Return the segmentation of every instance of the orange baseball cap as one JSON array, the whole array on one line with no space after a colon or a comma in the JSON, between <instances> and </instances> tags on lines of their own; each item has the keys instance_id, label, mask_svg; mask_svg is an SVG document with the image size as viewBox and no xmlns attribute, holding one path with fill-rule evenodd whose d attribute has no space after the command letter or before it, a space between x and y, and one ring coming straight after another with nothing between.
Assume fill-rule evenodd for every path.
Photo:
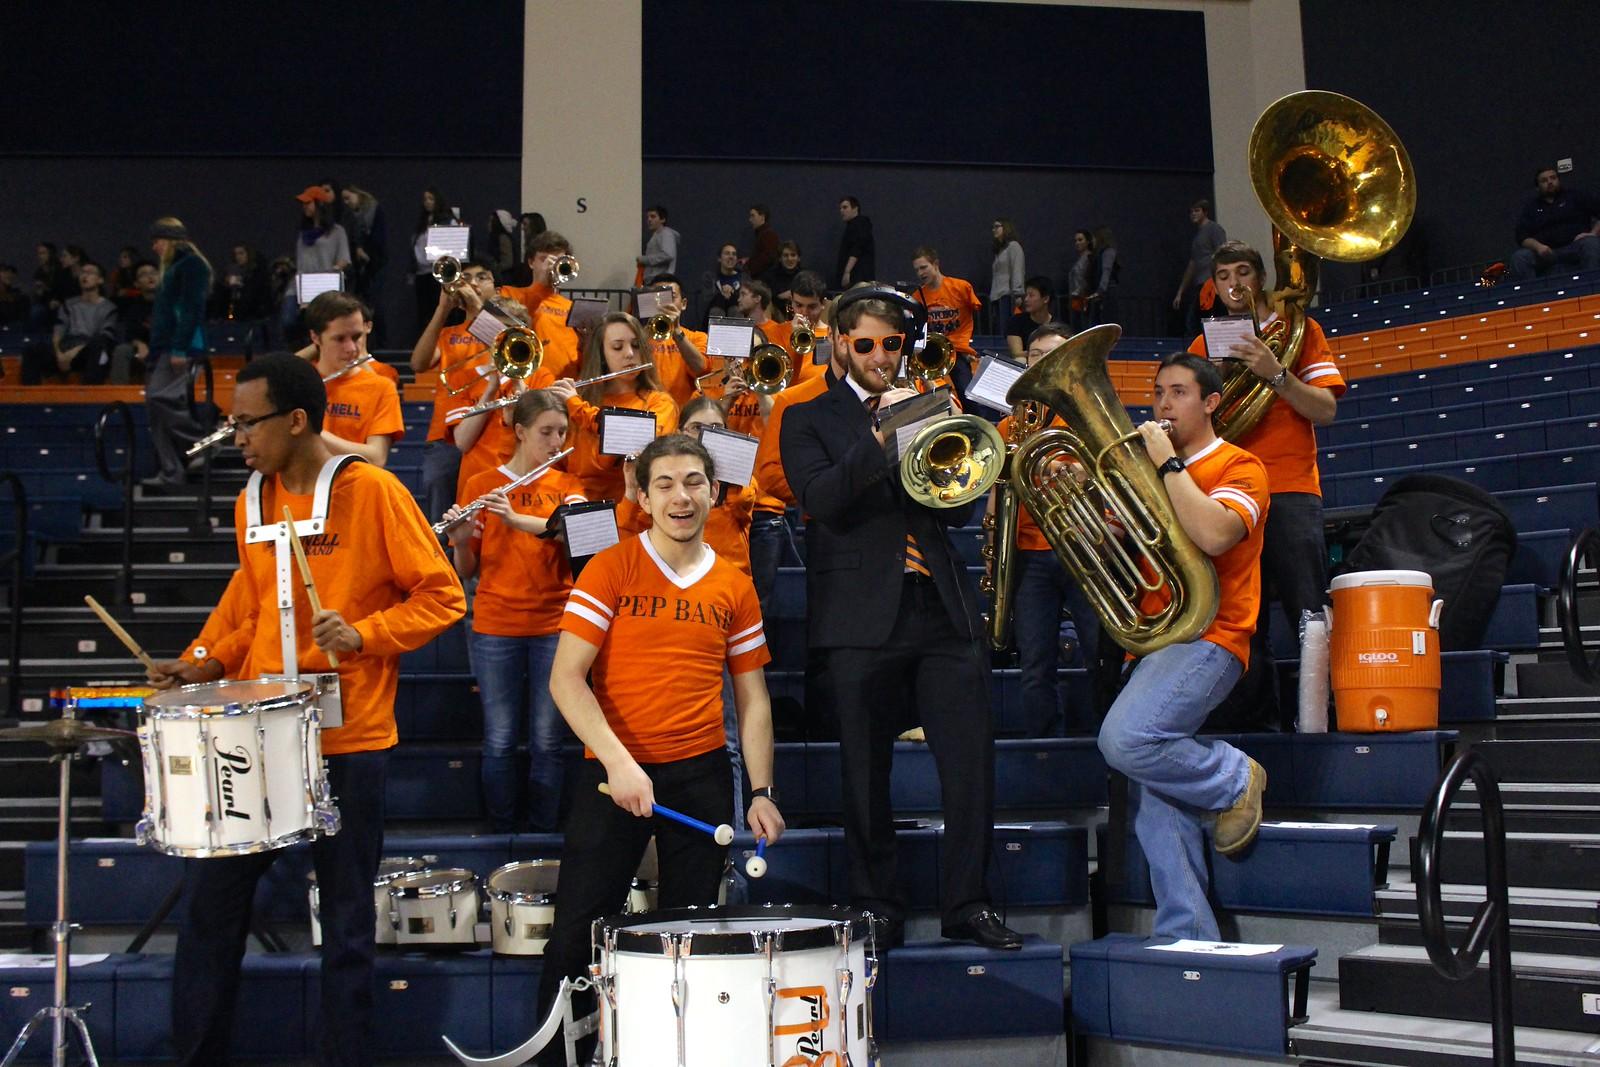
<instances>
[{"instance_id":1,"label":"orange baseball cap","mask_svg":"<svg viewBox=\"0 0 1600 1067\"><path fill-rule=\"evenodd\" d=\"M310 185L294 198L303 203L321 202L330 203L333 197L319 185Z\"/></svg>"}]
</instances>

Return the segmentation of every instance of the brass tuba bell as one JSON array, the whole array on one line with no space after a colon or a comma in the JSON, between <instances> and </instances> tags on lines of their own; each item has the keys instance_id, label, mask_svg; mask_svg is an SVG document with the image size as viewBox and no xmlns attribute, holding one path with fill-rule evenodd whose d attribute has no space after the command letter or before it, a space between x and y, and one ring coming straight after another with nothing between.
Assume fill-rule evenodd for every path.
<instances>
[{"instance_id":1,"label":"brass tuba bell","mask_svg":"<svg viewBox=\"0 0 1600 1067\"><path fill-rule=\"evenodd\" d=\"M1105 323L1078 334L1041 359L1013 384L1006 399L1014 405L1029 400L1041 403L1065 422L1066 428L1039 429L1012 456L1011 483L1064 567L1075 577L1108 633L1127 651L1142 656L1167 645L1197 639L1211 623L1219 604L1219 583L1211 560L1194 545L1178 522L1167 493L1111 383L1106 360L1121 334L1120 326ZM1168 599L1152 610L1146 608L1145 597L1165 590ZM1126 542L1111 530L1108 514L1126 531Z\"/></svg>"},{"instance_id":2,"label":"brass tuba bell","mask_svg":"<svg viewBox=\"0 0 1600 1067\"><path fill-rule=\"evenodd\" d=\"M1362 263L1387 253L1404 237L1415 211L1417 192L1412 162L1395 132L1373 110L1347 96L1327 91L1302 91L1285 96L1269 106L1257 120L1249 140L1248 163L1255 194L1272 222L1277 288L1269 296L1281 323L1262 337L1284 368L1292 371L1301 354L1306 326L1305 308L1317 288L1319 259ZM1265 382L1243 365L1229 363L1224 369L1224 391L1212 421L1219 436L1236 443L1258 425L1276 396Z\"/></svg>"}]
</instances>

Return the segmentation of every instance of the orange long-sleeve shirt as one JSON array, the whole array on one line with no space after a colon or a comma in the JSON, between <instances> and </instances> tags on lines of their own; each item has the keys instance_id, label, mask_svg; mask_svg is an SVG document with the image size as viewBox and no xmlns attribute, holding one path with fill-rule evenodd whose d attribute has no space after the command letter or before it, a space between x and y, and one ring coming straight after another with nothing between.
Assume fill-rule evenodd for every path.
<instances>
[{"instance_id":1,"label":"orange long-sleeve shirt","mask_svg":"<svg viewBox=\"0 0 1600 1067\"><path fill-rule=\"evenodd\" d=\"M585 498L591 501L609 500L620 501L624 495L625 481L622 469L622 457L605 455L600 452L600 406L590 404L578 394L568 399L569 429L567 443L575 451L566 461L567 470L581 481ZM651 412L655 415L657 436L674 432L678 425L678 411L669 394L658 389L642 394L636 392L605 394L603 407L622 408Z\"/></svg>"},{"instance_id":2,"label":"orange long-sleeve shirt","mask_svg":"<svg viewBox=\"0 0 1600 1067\"><path fill-rule=\"evenodd\" d=\"M824 373L803 381L777 394L772 409L768 414L757 453L756 468L756 480L761 492L791 505L796 502L784 473L779 445L782 417L787 408L810 401L824 394L831 384L828 375Z\"/></svg>"},{"instance_id":3,"label":"orange long-sleeve shirt","mask_svg":"<svg viewBox=\"0 0 1600 1067\"><path fill-rule=\"evenodd\" d=\"M573 303L548 284L541 283L525 287L499 287L498 295L519 301L529 313L534 331L543 344L543 360L540 367L549 369L555 378L575 378L581 359L577 333L565 324Z\"/></svg>"}]
</instances>

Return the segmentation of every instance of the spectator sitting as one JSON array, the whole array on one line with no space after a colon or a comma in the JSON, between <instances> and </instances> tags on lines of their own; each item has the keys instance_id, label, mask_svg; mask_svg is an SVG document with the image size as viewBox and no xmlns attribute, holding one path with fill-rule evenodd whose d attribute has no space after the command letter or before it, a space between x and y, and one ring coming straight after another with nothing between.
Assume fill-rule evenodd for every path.
<instances>
[{"instance_id":1,"label":"spectator sitting","mask_svg":"<svg viewBox=\"0 0 1600 1067\"><path fill-rule=\"evenodd\" d=\"M101 384L109 375L111 346L116 338L117 308L103 293L104 278L100 266L86 259L78 267L80 294L64 301L50 343L32 342L23 348L21 379L24 385L39 385L47 374L64 379L69 372L77 371L83 384Z\"/></svg>"},{"instance_id":2,"label":"spectator sitting","mask_svg":"<svg viewBox=\"0 0 1600 1067\"><path fill-rule=\"evenodd\" d=\"M110 291L113 300L136 299L139 295L136 279L136 270L139 259L139 250L134 246L124 246L119 250L117 266L113 270L109 279Z\"/></svg>"},{"instance_id":3,"label":"spectator sitting","mask_svg":"<svg viewBox=\"0 0 1600 1067\"><path fill-rule=\"evenodd\" d=\"M777 310L781 312L780 318L787 319L789 314L788 307L791 286L794 278L803 268L801 248L795 241L785 241L780 245L777 263L768 270L760 279L768 287L777 303Z\"/></svg>"},{"instance_id":4,"label":"spectator sitting","mask_svg":"<svg viewBox=\"0 0 1600 1067\"><path fill-rule=\"evenodd\" d=\"M635 260L641 271L642 285L652 285L661 274L676 274L680 233L668 225L669 214L665 206L657 204L647 210L645 220L649 235L642 255Z\"/></svg>"},{"instance_id":5,"label":"spectator sitting","mask_svg":"<svg viewBox=\"0 0 1600 1067\"><path fill-rule=\"evenodd\" d=\"M738 263L739 258L736 246L730 242L720 247L716 268L703 274L696 305L696 322L701 326L709 315L733 315L743 279Z\"/></svg>"},{"instance_id":6,"label":"spectator sitting","mask_svg":"<svg viewBox=\"0 0 1600 1067\"><path fill-rule=\"evenodd\" d=\"M1054 293L1052 281L1046 275L1036 275L1026 280L1021 302L1021 311L1011 316L1005 331L1008 350L1015 359L1025 358L1027 341L1039 328L1052 323L1051 304Z\"/></svg>"},{"instance_id":7,"label":"spectator sitting","mask_svg":"<svg viewBox=\"0 0 1600 1067\"><path fill-rule=\"evenodd\" d=\"M1025 285L1025 256L1014 224L1010 219L998 218L992 223L991 233L994 256L989 297L990 329L995 332L1005 329L1022 298ZM1035 325L1041 326L1048 316Z\"/></svg>"},{"instance_id":8,"label":"spectator sitting","mask_svg":"<svg viewBox=\"0 0 1600 1067\"><path fill-rule=\"evenodd\" d=\"M1558 171L1553 166L1540 167L1536 175L1537 192L1524 206L1517 223L1516 236L1519 247L1510 259L1511 278L1525 280L1544 275L1553 267L1574 265L1583 270L1600 269L1600 202L1584 191L1563 189Z\"/></svg>"},{"instance_id":9,"label":"spectator sitting","mask_svg":"<svg viewBox=\"0 0 1600 1067\"><path fill-rule=\"evenodd\" d=\"M30 313L30 302L28 296L17 286L17 271L14 265L7 263L0 263L0 326L27 326Z\"/></svg>"},{"instance_id":10,"label":"spectator sitting","mask_svg":"<svg viewBox=\"0 0 1600 1067\"><path fill-rule=\"evenodd\" d=\"M150 324L160 282L159 268L150 260L140 260L134 268L135 296L131 298L119 297L116 301L118 307L119 339L112 352L109 382L115 386L144 381L146 364L149 354Z\"/></svg>"},{"instance_id":11,"label":"spectator sitting","mask_svg":"<svg viewBox=\"0 0 1600 1067\"><path fill-rule=\"evenodd\" d=\"M742 265L750 277L759 277L776 263L781 242L777 233L770 224L770 211L765 204L757 204L750 207L747 218L753 230L753 243L751 253Z\"/></svg>"},{"instance_id":12,"label":"spectator sitting","mask_svg":"<svg viewBox=\"0 0 1600 1067\"><path fill-rule=\"evenodd\" d=\"M231 251L231 260L221 272L213 299L212 317L249 321L267 317L274 303L268 279L257 254L245 244L236 244Z\"/></svg>"},{"instance_id":13,"label":"spectator sitting","mask_svg":"<svg viewBox=\"0 0 1600 1067\"><path fill-rule=\"evenodd\" d=\"M59 264L57 247L53 242L42 241L35 246L36 262L32 286L32 329L43 329L52 326L65 297L58 295L62 288L60 276L64 274ZM73 295L70 291L67 296Z\"/></svg>"}]
</instances>

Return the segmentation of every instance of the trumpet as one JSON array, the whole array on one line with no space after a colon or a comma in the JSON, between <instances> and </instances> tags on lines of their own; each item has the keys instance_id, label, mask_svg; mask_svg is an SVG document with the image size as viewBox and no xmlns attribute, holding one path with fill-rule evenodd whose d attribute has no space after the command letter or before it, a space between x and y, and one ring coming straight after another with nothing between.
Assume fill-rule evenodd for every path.
<instances>
[{"instance_id":1,"label":"trumpet","mask_svg":"<svg viewBox=\"0 0 1600 1067\"><path fill-rule=\"evenodd\" d=\"M638 364L573 382L575 388L581 389L587 386L630 375L638 374L648 365ZM522 394L519 393L485 402L468 409L462 414L462 418L466 418L514 405Z\"/></svg>"},{"instance_id":2,"label":"trumpet","mask_svg":"<svg viewBox=\"0 0 1600 1067\"><path fill-rule=\"evenodd\" d=\"M231 416L222 420L215 430L195 442L185 453L185 459L191 459L222 443L233 437L236 431L236 425L234 420Z\"/></svg>"},{"instance_id":3,"label":"trumpet","mask_svg":"<svg viewBox=\"0 0 1600 1067\"><path fill-rule=\"evenodd\" d=\"M899 375L894 383L895 387L904 388L913 387L913 382L918 381L931 385L939 379L948 376L954 367L958 354L953 343L943 334L930 332L922 348L909 347L903 357Z\"/></svg>"},{"instance_id":4,"label":"trumpet","mask_svg":"<svg viewBox=\"0 0 1600 1067\"><path fill-rule=\"evenodd\" d=\"M703 389L705 381L720 374L725 385L737 375L751 391L763 395L775 394L785 388L792 368L792 362L782 346L766 343L755 348L749 356L728 358L723 368L696 377L696 386Z\"/></svg>"},{"instance_id":5,"label":"trumpet","mask_svg":"<svg viewBox=\"0 0 1600 1067\"><path fill-rule=\"evenodd\" d=\"M444 289L453 289L462 283L463 267L459 260L453 255L445 254L436 259L432 268L432 276Z\"/></svg>"},{"instance_id":6,"label":"trumpet","mask_svg":"<svg viewBox=\"0 0 1600 1067\"><path fill-rule=\"evenodd\" d=\"M572 453L574 448L567 447L557 453L544 463L466 505L455 518L448 520L442 519L431 527L435 535L443 535L449 530L473 518L486 507L494 493L508 493L534 481Z\"/></svg>"},{"instance_id":7,"label":"trumpet","mask_svg":"<svg viewBox=\"0 0 1600 1067\"><path fill-rule=\"evenodd\" d=\"M662 310L648 320L646 326L651 341L657 343L663 343L669 340L676 326L680 313L675 310L670 311Z\"/></svg>"},{"instance_id":8,"label":"trumpet","mask_svg":"<svg viewBox=\"0 0 1600 1067\"><path fill-rule=\"evenodd\" d=\"M550 275L552 287L558 288L570 284L577 276L580 270L580 263L573 255L565 254L555 260L550 267Z\"/></svg>"},{"instance_id":9,"label":"trumpet","mask_svg":"<svg viewBox=\"0 0 1600 1067\"><path fill-rule=\"evenodd\" d=\"M797 356L803 357L811 355L815 347L816 336L807 319L800 315L795 315L792 320L792 328L790 338L790 346Z\"/></svg>"},{"instance_id":10,"label":"trumpet","mask_svg":"<svg viewBox=\"0 0 1600 1067\"><path fill-rule=\"evenodd\" d=\"M370 353L360 357L343 368L322 377L324 384L343 377L354 372L364 365L375 360L375 356Z\"/></svg>"}]
</instances>

